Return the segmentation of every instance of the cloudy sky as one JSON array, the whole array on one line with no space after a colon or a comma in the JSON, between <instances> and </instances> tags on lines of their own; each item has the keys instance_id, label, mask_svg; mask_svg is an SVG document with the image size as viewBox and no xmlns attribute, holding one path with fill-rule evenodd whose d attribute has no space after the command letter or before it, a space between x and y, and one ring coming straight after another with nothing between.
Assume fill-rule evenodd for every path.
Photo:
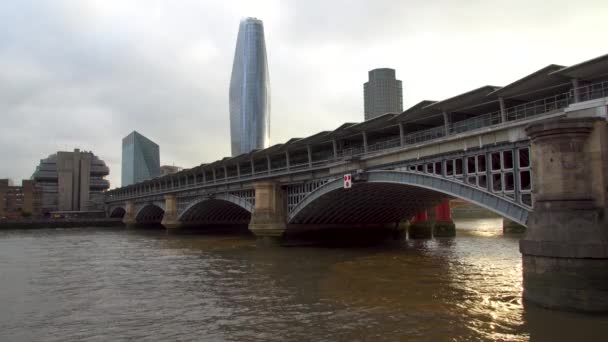
<instances>
[{"instance_id":1,"label":"cloudy sky","mask_svg":"<svg viewBox=\"0 0 608 342\"><path fill-rule=\"evenodd\" d=\"M424 99L439 100L484 85L503 85L551 63L569 65L607 53L608 3L604 0L553 1L397 0L285 0L281 1L131 0L2 0L0 9L0 178L29 178L40 159L59 150L83 149L92 151L109 164L112 187L120 185L121 139L135 129L161 145L161 163L190 167L229 155L228 87L239 21L244 16L254 16L264 20L272 91L271 142L276 143L336 128L345 121L361 121L363 117L363 87L368 70L379 67L394 67L404 86L404 104L406 108Z\"/></svg>"}]
</instances>

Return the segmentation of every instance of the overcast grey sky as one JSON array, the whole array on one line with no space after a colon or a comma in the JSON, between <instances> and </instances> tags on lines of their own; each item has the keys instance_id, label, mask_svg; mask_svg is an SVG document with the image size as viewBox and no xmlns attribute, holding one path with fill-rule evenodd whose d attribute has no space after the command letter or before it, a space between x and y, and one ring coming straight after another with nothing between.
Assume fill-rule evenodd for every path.
<instances>
[{"instance_id":1,"label":"overcast grey sky","mask_svg":"<svg viewBox=\"0 0 608 342\"><path fill-rule=\"evenodd\" d=\"M379 67L395 68L404 85L404 104L406 108L424 99L439 100L485 85L505 85L548 64L570 65L607 53L608 2L604 0L498 1L298 0L273 1L137 0L4 0L0 2L0 152L0 178L8 177L17 181L30 177L39 160L59 150L83 149L92 151L109 164L112 188L120 184L121 139L135 129L160 145L161 163L190 167L229 155L228 87L239 21L244 16L254 16L264 20L268 53L272 97L271 140L272 144L336 128L343 122L363 120L363 86L368 70Z\"/></svg>"}]
</instances>

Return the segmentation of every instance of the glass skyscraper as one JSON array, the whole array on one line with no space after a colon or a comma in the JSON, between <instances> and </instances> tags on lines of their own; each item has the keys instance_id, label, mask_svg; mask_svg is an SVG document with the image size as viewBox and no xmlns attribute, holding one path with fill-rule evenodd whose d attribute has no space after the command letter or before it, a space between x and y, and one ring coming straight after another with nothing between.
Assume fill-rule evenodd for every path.
<instances>
[{"instance_id":1,"label":"glass skyscraper","mask_svg":"<svg viewBox=\"0 0 608 342\"><path fill-rule=\"evenodd\" d=\"M121 182L123 187L160 176L160 167L159 146L155 143L139 133L134 131L122 140L122 159Z\"/></svg>"},{"instance_id":2,"label":"glass skyscraper","mask_svg":"<svg viewBox=\"0 0 608 342\"><path fill-rule=\"evenodd\" d=\"M229 92L230 127L231 133L231 147L232 155L236 156L257 149L261 149L269 146L270 122L270 90L266 50L263 25L262 21L255 18L247 18L241 20L237 39Z\"/></svg>"}]
</instances>

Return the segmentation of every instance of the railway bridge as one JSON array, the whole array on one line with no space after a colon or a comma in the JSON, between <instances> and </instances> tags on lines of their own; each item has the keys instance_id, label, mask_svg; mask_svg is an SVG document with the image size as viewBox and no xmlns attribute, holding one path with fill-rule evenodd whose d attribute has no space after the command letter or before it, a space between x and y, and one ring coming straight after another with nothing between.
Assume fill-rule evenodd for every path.
<instances>
[{"instance_id":1,"label":"railway bridge","mask_svg":"<svg viewBox=\"0 0 608 342\"><path fill-rule=\"evenodd\" d=\"M280 239L291 232L329 228L363 228L378 229L394 227L402 220L411 220L411 232L423 232L429 225L429 216L436 216L436 235L453 235L453 225L446 204L450 198L459 198L486 208L514 222L528 227L525 237L519 242L523 259L524 299L550 307L589 311L608 311L608 59L607 55L569 67L552 64L503 87L485 86L442 101L423 101L401 113L390 113L362 123L346 123L336 129L233 157L107 192L106 199L108 215L122 218L126 224L162 223L170 232L189 226L245 225L261 239Z\"/></svg>"}]
</instances>

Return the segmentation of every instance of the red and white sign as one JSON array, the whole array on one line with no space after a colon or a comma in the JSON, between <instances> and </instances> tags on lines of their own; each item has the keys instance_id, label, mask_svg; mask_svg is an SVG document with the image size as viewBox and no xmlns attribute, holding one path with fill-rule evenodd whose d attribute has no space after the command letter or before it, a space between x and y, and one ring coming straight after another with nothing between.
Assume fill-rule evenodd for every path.
<instances>
[{"instance_id":1,"label":"red and white sign","mask_svg":"<svg viewBox=\"0 0 608 342\"><path fill-rule=\"evenodd\" d=\"M344 178L344 188L347 189L351 188L352 186L352 178L351 174L345 174L343 178Z\"/></svg>"}]
</instances>

